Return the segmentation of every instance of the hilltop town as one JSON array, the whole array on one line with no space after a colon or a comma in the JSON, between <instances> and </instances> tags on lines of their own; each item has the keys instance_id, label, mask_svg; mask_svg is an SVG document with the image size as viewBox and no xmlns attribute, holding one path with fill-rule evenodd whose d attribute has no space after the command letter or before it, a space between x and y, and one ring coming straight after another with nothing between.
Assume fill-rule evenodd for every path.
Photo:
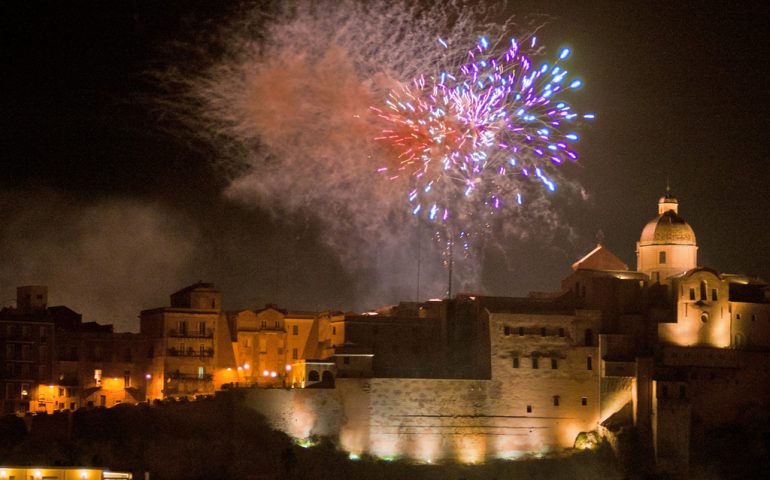
<instances>
[{"instance_id":1,"label":"hilltop town","mask_svg":"<svg viewBox=\"0 0 770 480\"><path fill-rule=\"evenodd\" d=\"M761 278L720 272L698 264L695 232L679 214L679 201L669 193L659 200L657 215L644 226L636 246L637 264L633 271L601 243L572 265L572 272L556 291L517 298L462 294L447 299L402 303L366 313L291 311L272 304L257 310L223 311L221 293L212 283L198 282L171 294L169 305L140 311L138 333L116 333L111 326L82 321L81 315L64 306L48 306L46 286L18 286L15 306L0 310L2 413L22 415L180 399L191 400L237 391L239 403L264 415L270 425L302 443L329 436L352 458L368 455L386 459L403 458L429 463L448 461L470 464L594 446L602 440L616 446L618 433L631 428L664 473L687 474L694 440L722 426L748 424L770 411L770 287Z\"/></svg>"}]
</instances>

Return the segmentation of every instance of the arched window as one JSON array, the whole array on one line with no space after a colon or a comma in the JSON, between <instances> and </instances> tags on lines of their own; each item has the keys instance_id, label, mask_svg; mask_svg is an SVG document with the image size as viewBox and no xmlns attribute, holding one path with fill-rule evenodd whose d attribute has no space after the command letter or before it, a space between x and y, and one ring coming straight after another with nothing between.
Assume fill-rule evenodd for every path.
<instances>
[{"instance_id":1,"label":"arched window","mask_svg":"<svg viewBox=\"0 0 770 480\"><path fill-rule=\"evenodd\" d=\"M593 333L591 329L586 329L585 334L585 343L584 341L585 346L593 346Z\"/></svg>"},{"instance_id":2,"label":"arched window","mask_svg":"<svg viewBox=\"0 0 770 480\"><path fill-rule=\"evenodd\" d=\"M703 279L700 283L700 298L703 302L707 300L707 290L708 292L707 286L707 282Z\"/></svg>"},{"instance_id":3,"label":"arched window","mask_svg":"<svg viewBox=\"0 0 770 480\"><path fill-rule=\"evenodd\" d=\"M311 370L308 375L308 381L315 382L320 381L319 372L315 370Z\"/></svg>"},{"instance_id":4,"label":"arched window","mask_svg":"<svg viewBox=\"0 0 770 480\"><path fill-rule=\"evenodd\" d=\"M322 381L325 383L333 383L334 381L334 377L332 373L332 372L327 370L323 372L322 377Z\"/></svg>"}]
</instances>

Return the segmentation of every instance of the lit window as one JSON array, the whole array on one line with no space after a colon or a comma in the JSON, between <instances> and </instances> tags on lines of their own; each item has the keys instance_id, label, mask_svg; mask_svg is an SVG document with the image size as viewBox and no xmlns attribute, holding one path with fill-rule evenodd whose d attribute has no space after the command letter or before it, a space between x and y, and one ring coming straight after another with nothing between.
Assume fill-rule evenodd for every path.
<instances>
[{"instance_id":1,"label":"lit window","mask_svg":"<svg viewBox=\"0 0 770 480\"><path fill-rule=\"evenodd\" d=\"M666 252L664 251L660 251L659 254L659 264L666 264Z\"/></svg>"},{"instance_id":2,"label":"lit window","mask_svg":"<svg viewBox=\"0 0 770 480\"><path fill-rule=\"evenodd\" d=\"M200 379L204 379L206 375L205 371L205 367L201 366L199 366L198 369L198 378Z\"/></svg>"},{"instance_id":3,"label":"lit window","mask_svg":"<svg viewBox=\"0 0 770 480\"><path fill-rule=\"evenodd\" d=\"M101 386L102 374L102 370L100 369L95 369L94 371L94 375L95 385L97 386Z\"/></svg>"}]
</instances>

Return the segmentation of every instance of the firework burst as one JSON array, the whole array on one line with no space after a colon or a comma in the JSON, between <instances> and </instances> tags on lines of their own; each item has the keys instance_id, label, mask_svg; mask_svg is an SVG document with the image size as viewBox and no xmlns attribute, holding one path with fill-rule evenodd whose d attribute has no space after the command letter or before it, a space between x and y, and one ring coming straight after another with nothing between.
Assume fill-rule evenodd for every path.
<instances>
[{"instance_id":1,"label":"firework burst","mask_svg":"<svg viewBox=\"0 0 770 480\"><path fill-rule=\"evenodd\" d=\"M531 56L536 46L536 37L532 35L524 46L513 38L501 49L495 49L486 37L482 37L455 69L446 68L429 77L422 75L390 91L382 107L370 107L387 125L376 139L390 143L397 153L391 166L383 166L378 170L392 180L406 177L412 185L408 192L413 214L446 221L452 216L500 210L523 204L522 183L533 178L553 193L557 186L548 173L554 166L579 158L570 145L579 139L574 129L579 119L592 119L594 114L575 114L566 102L559 99L564 92L580 88L583 81L569 78L563 63L570 55L570 49L562 49L556 61L535 66ZM450 52L446 40L438 39L438 46ZM478 212L478 202L488 208Z\"/></svg>"}]
</instances>

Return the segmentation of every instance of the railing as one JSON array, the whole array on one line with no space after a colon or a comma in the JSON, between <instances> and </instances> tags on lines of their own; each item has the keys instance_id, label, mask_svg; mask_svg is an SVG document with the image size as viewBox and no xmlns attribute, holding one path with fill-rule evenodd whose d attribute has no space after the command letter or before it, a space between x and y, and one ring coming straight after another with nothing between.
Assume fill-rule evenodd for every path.
<instances>
[{"instance_id":1,"label":"railing","mask_svg":"<svg viewBox=\"0 0 770 480\"><path fill-rule=\"evenodd\" d=\"M190 330L185 330L181 331L179 330L173 329L169 331L169 337L186 338L213 338L213 330L207 328L205 332Z\"/></svg>"},{"instance_id":2,"label":"railing","mask_svg":"<svg viewBox=\"0 0 770 480\"><path fill-rule=\"evenodd\" d=\"M213 374L192 374L176 372L168 373L168 378L175 380L186 380L209 381L213 381Z\"/></svg>"},{"instance_id":3,"label":"railing","mask_svg":"<svg viewBox=\"0 0 770 480\"><path fill-rule=\"evenodd\" d=\"M214 357L214 348L209 348L201 350L198 350L191 348L184 350L183 349L169 348L168 351L168 355L174 357Z\"/></svg>"}]
</instances>

